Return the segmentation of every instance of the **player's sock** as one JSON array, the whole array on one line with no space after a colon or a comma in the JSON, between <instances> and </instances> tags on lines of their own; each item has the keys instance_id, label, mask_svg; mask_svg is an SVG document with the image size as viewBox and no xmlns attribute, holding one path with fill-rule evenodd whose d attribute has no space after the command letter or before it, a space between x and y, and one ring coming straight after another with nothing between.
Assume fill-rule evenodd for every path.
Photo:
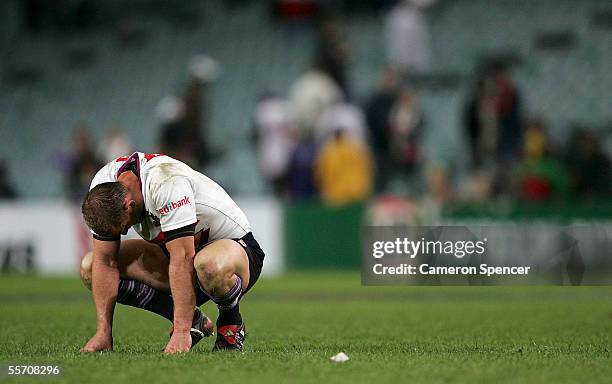
<instances>
[{"instance_id":1,"label":"player's sock","mask_svg":"<svg viewBox=\"0 0 612 384\"><path fill-rule=\"evenodd\" d=\"M122 304L130 306L144 309L164 317L172 322L173 320L173 302L172 297L168 294L155 289L143 283L133 280L125 280L121 279L119 286L117 301Z\"/></svg>"},{"instance_id":2,"label":"player's sock","mask_svg":"<svg viewBox=\"0 0 612 384\"><path fill-rule=\"evenodd\" d=\"M221 296L211 296L211 300L216 303L219 309L219 316L217 319L217 326L242 324L242 320L239 309L239 302L242 292L242 282L240 277L236 274L236 281L234 286L225 294Z\"/></svg>"},{"instance_id":3,"label":"player's sock","mask_svg":"<svg viewBox=\"0 0 612 384\"><path fill-rule=\"evenodd\" d=\"M225 310L219 309L219 315L217 319L216 323L218 327L226 325L237 325L242 324L242 318L239 309L239 304L236 304L233 308Z\"/></svg>"}]
</instances>

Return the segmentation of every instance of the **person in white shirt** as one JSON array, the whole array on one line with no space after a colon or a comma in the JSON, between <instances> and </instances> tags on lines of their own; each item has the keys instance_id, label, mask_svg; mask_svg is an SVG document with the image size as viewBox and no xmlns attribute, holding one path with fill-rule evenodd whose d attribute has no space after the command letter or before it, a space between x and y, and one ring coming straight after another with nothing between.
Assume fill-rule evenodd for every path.
<instances>
[{"instance_id":1,"label":"person in white shirt","mask_svg":"<svg viewBox=\"0 0 612 384\"><path fill-rule=\"evenodd\" d=\"M214 334L213 322L197 308L210 299L218 305L217 339L213 350L242 350L245 330L239 310L239 300L257 281L263 265L264 253L253 236L247 217L224 190L212 180L169 156L136 152L130 156L118 158L104 166L95 176L82 206L83 216L93 235L93 251L84 256L81 266L81 277L86 286L92 290L97 314L97 332L83 348L83 352L113 350L112 323L114 307L116 302L152 311L173 322L172 335L165 349L166 353L186 352L204 337ZM125 235L131 226L142 238L121 241L121 234Z\"/></svg>"},{"instance_id":2,"label":"person in white shirt","mask_svg":"<svg viewBox=\"0 0 612 384\"><path fill-rule=\"evenodd\" d=\"M398 69L401 73L406 74L420 73L427 72L430 68L430 42L427 24L427 20L422 10L436 3L436 0L401 0L388 13L385 20L385 32L388 61L392 66Z\"/></svg>"}]
</instances>

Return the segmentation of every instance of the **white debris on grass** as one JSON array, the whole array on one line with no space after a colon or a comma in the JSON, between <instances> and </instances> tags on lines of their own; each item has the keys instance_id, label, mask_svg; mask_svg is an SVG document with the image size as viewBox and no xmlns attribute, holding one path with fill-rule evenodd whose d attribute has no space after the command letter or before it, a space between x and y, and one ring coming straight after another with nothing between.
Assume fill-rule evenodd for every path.
<instances>
[{"instance_id":1,"label":"white debris on grass","mask_svg":"<svg viewBox=\"0 0 612 384\"><path fill-rule=\"evenodd\" d=\"M349 357L343 352L341 352L336 355L330 358L333 362L337 362L340 363L345 362L349 360Z\"/></svg>"}]
</instances>

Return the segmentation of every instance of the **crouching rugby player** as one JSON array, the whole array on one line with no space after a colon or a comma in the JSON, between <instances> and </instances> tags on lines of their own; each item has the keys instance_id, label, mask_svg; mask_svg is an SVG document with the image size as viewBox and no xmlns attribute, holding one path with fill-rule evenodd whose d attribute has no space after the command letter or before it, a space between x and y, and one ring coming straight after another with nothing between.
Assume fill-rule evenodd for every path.
<instances>
[{"instance_id":1,"label":"crouching rugby player","mask_svg":"<svg viewBox=\"0 0 612 384\"><path fill-rule=\"evenodd\" d=\"M165 317L173 323L170 339L165 348L166 353L186 352L204 337L215 334L212 322L198 307L210 299L218 305L217 336L213 350L227 350L242 351L246 331L239 309L239 302L259 278L263 263L264 253L253 236L248 220L238 206L217 183L169 156L137 152L128 157L120 158L104 166L95 176L82 206L82 214L93 235L93 251L84 256L81 266L81 276L86 287L92 290L97 314L97 331L81 350L85 352L113 350L112 325L115 303L141 308ZM121 234L126 234L131 226L143 239L120 240Z\"/></svg>"}]
</instances>

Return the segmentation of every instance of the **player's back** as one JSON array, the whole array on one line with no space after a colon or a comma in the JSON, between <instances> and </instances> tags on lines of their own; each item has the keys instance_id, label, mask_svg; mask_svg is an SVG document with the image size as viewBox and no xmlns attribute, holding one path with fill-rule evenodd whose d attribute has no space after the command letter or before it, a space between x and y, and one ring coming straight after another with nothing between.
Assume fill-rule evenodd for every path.
<instances>
[{"instance_id":1,"label":"player's back","mask_svg":"<svg viewBox=\"0 0 612 384\"><path fill-rule=\"evenodd\" d=\"M251 231L249 222L243 212L223 188L211 179L181 162L168 156L157 156L146 163L142 168L143 194L145 198L145 205L147 205L147 197L154 196L157 190L172 182L174 178L183 178L189 181L193 190L198 221L196 230L205 229L210 229L209 240L214 240L222 238L234 238L241 237ZM160 207L150 206L151 211Z\"/></svg>"}]
</instances>

